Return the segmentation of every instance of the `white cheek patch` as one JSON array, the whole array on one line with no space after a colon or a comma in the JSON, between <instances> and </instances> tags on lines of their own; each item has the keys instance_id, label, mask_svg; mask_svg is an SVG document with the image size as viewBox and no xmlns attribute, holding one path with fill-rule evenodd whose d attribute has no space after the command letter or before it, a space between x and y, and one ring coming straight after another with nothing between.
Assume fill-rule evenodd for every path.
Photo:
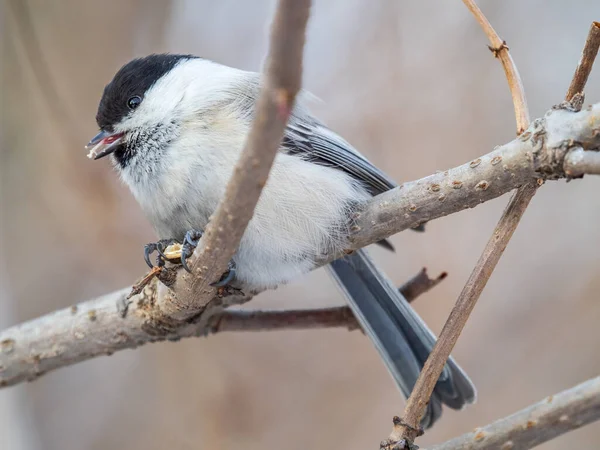
<instances>
[{"instance_id":1,"label":"white cheek patch","mask_svg":"<svg viewBox=\"0 0 600 450\"><path fill-rule=\"evenodd\" d=\"M235 79L242 79L247 76L247 72L220 65L203 58L183 60L175 65L173 69L157 81L144 95L140 106L132 112L114 128L118 131L123 131L154 126L158 124L179 120L187 120L191 117L196 116L201 117L204 111L214 109L215 104L223 98L223 92Z\"/></svg>"}]
</instances>

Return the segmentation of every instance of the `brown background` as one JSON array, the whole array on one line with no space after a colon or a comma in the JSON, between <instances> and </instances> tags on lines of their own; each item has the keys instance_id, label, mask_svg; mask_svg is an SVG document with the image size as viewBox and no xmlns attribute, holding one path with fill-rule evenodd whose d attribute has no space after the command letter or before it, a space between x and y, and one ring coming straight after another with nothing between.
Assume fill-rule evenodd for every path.
<instances>
[{"instance_id":1,"label":"brown background","mask_svg":"<svg viewBox=\"0 0 600 450\"><path fill-rule=\"evenodd\" d=\"M134 201L106 161L91 163L82 147L96 131L94 113L104 85L129 58L157 51L190 52L231 65L258 71L264 55L273 1L17 0L2 6L2 140L0 150L1 199L0 326L7 326L127 285L143 273L142 245L155 237ZM101 358L49 374L34 383L0 391L0 448L14 450L137 449L314 448L373 449L389 433L392 415L401 413L404 403L370 343L359 333L334 330L220 335L206 339L154 345ZM317 0L309 26L304 85L322 99L312 110L397 180L408 180L463 163L514 137L515 127L511 103L502 70L487 50L485 37L460 1ZM598 227L600 219L599 178L588 177L582 181L549 183L537 194L453 353L479 387L479 403L462 412L447 411L441 423L420 441L421 445L440 441L482 425L598 374L600 329ZM523 77L533 118L563 98L591 21L600 19L598 0L565 2L481 1L485 13L509 44ZM391 255L374 248L372 253L398 285L425 265L433 275L447 269L450 278L414 305L434 330L439 330L501 212L507 196L474 209L429 224L427 234L403 233L392 238L398 252ZM342 298L322 269L288 286L260 296L249 307L317 306L342 304ZM539 448L597 448L600 430L597 423ZM600 102L600 72L598 68L589 81L588 102Z\"/></svg>"}]
</instances>

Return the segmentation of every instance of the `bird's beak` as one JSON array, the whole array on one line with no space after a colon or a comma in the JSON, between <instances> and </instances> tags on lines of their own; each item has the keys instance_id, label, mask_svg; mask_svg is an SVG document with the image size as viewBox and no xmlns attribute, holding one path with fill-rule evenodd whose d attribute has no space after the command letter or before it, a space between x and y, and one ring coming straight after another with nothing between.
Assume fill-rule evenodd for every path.
<instances>
[{"instance_id":1,"label":"bird's beak","mask_svg":"<svg viewBox=\"0 0 600 450\"><path fill-rule=\"evenodd\" d=\"M112 133L105 131L101 131L97 135L92 138L89 143L85 147L87 151L89 149L88 158L95 160L99 159L112 153L124 142L124 133Z\"/></svg>"}]
</instances>

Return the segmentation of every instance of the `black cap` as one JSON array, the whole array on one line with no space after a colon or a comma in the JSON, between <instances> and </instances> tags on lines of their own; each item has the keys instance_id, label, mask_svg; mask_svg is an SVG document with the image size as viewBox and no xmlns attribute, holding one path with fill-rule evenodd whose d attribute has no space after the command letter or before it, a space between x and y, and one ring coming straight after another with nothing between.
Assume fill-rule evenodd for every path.
<instances>
[{"instance_id":1,"label":"black cap","mask_svg":"<svg viewBox=\"0 0 600 450\"><path fill-rule=\"evenodd\" d=\"M197 57L190 55L166 54L153 54L148 56L132 60L121 68L116 74L111 82L105 87L96 117L97 124L103 130L112 131L114 125L119 123L134 108L130 106L137 106L140 101L130 102L133 97L138 97L143 100L145 93L162 77L181 61L195 58Z\"/></svg>"}]
</instances>

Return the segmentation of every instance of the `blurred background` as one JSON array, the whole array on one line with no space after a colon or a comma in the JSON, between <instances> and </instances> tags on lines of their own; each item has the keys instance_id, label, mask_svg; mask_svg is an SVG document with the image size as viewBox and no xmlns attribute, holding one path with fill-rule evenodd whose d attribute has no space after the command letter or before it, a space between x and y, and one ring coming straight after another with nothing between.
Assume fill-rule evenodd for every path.
<instances>
[{"instance_id":1,"label":"blurred background","mask_svg":"<svg viewBox=\"0 0 600 450\"><path fill-rule=\"evenodd\" d=\"M128 190L120 183L107 160L91 163L83 147L96 132L95 111L103 88L119 67L133 57L163 51L192 53L245 69L259 70L264 57L274 1L206 0L14 0L2 5L2 124L0 154L1 197L0 326L5 327L128 285L146 272L141 248L155 237ZM10 450L120 449L125 450L260 448L373 449L391 430L391 417L403 411L404 402L368 340L360 332L328 330L215 335L209 338L151 345L61 369L29 384L0 390L0 448ZM322 100L312 107L315 113L397 180L411 180L470 160L515 137L515 124L510 97L500 64L490 55L485 37L461 1L316 0L308 30L304 85ZM538 192L456 346L454 355L479 387L479 403L461 412L447 410L441 422L418 442L422 447L467 432L598 374L600 259L598 255L599 179L590 176L581 181L549 183ZM592 20L600 20L597 0L569 2L480 1L485 14L508 44L521 72L533 119L563 99ZM438 332L508 200L506 196L476 208L428 224L427 234L403 233L392 238L397 254L371 250L398 286L425 266L432 276L447 270L450 278L413 304L432 328ZM285 287L260 295L248 307L316 307L343 304L341 296L323 269ZM539 447L548 450L563 448L597 449L600 424L595 424ZM600 101L600 66L588 82L587 103Z\"/></svg>"}]
</instances>

